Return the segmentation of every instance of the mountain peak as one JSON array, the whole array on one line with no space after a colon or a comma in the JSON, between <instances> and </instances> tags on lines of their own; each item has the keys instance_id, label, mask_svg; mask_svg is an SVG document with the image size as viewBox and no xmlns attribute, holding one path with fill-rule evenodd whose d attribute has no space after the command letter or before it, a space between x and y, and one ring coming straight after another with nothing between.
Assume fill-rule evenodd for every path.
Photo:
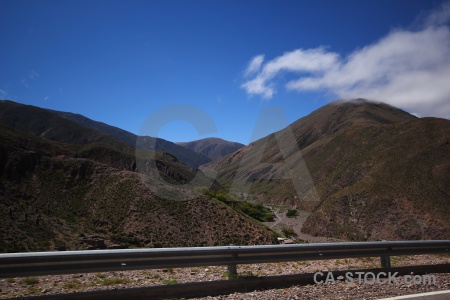
<instances>
[{"instance_id":1,"label":"mountain peak","mask_svg":"<svg viewBox=\"0 0 450 300\"><path fill-rule=\"evenodd\" d=\"M332 117L332 119L340 118L342 122L351 120L354 123L362 122L366 123L389 124L403 122L418 118L398 108L392 106L383 102L363 99L359 97L358 99L346 100L337 100L328 104L312 113L324 115L324 117Z\"/></svg>"},{"instance_id":2,"label":"mountain peak","mask_svg":"<svg viewBox=\"0 0 450 300\"><path fill-rule=\"evenodd\" d=\"M175 144L177 144L191 150L203 155L207 157L213 161L217 159L235 151L245 146L245 145L236 142L232 142L224 140L219 138L212 137L210 138L206 138L189 142L179 142Z\"/></svg>"},{"instance_id":3,"label":"mountain peak","mask_svg":"<svg viewBox=\"0 0 450 300\"><path fill-rule=\"evenodd\" d=\"M299 144L300 147L304 147L310 144L316 140L326 135L335 133L347 127L375 124L373 125L400 123L418 118L402 110L381 102L371 101L364 99L355 99L353 100L338 100L330 103L320 108L308 115L296 121L290 126L296 136L300 137L301 142Z\"/></svg>"}]
</instances>

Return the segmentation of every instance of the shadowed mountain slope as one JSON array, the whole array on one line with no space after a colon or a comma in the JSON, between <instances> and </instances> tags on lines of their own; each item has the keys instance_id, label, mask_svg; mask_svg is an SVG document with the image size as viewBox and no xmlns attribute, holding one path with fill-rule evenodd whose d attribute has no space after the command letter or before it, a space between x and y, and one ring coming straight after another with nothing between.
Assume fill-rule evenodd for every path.
<instances>
[{"instance_id":1,"label":"shadowed mountain slope","mask_svg":"<svg viewBox=\"0 0 450 300\"><path fill-rule=\"evenodd\" d=\"M272 202L302 208L312 212L304 224L303 231L312 234L352 240L447 238L450 234L450 222L447 217L450 213L450 162L450 120L427 118L419 119L403 111L385 104L371 102L359 99L355 101L340 101L324 106L280 131L257 141L231 154L205 166L204 170L212 169L218 172L217 180L227 186L250 187L251 192L260 194ZM301 171L292 173L296 166L304 166Z\"/></svg>"},{"instance_id":2,"label":"shadowed mountain slope","mask_svg":"<svg viewBox=\"0 0 450 300\"><path fill-rule=\"evenodd\" d=\"M43 138L53 141L74 144L97 144L106 145L117 150L127 152L133 152L132 147L118 140L111 136L96 130L85 127L61 117L49 110L29 105L25 105L5 100L0 100L0 123L4 124L17 130Z\"/></svg>"},{"instance_id":3,"label":"shadowed mountain slope","mask_svg":"<svg viewBox=\"0 0 450 300\"><path fill-rule=\"evenodd\" d=\"M192 168L196 169L201 165L212 161L202 154L180 146L175 143L159 138L146 136L144 137L139 137L138 145L144 148L162 152L166 152L171 154L184 163ZM66 112L52 111L55 113L65 118L83 126L100 131L101 132L112 136L134 147L136 147L138 136L125 130L100 122L92 120L82 115Z\"/></svg>"},{"instance_id":4,"label":"shadowed mountain slope","mask_svg":"<svg viewBox=\"0 0 450 300\"><path fill-rule=\"evenodd\" d=\"M162 247L243 244L271 244L275 238L274 234L255 221L216 201L211 200L181 185L177 190L188 201L172 201L159 197L159 190L171 182L178 184L188 181L195 175L189 167L182 169L172 155L161 153L155 155L162 180L134 172L126 167L130 166L134 157L103 146L63 144L34 136L0 125L0 134L0 252L33 251L60 249L73 249L128 247ZM85 156L80 158L80 152Z\"/></svg>"},{"instance_id":5,"label":"shadowed mountain slope","mask_svg":"<svg viewBox=\"0 0 450 300\"><path fill-rule=\"evenodd\" d=\"M29 105L25 105L5 100L0 100L0 122L18 130L51 140L56 141L75 144L83 144L96 143L105 144L111 147L113 146L122 151L128 151L136 147L136 142L137 136L129 132L113 126L108 125L104 123L95 121L81 115L67 112L62 112L45 109ZM211 161L202 155L163 139L151 137L145 137L146 144L140 143L140 147L151 150L170 153L185 164L195 169L199 166Z\"/></svg>"},{"instance_id":6,"label":"shadowed mountain slope","mask_svg":"<svg viewBox=\"0 0 450 300\"><path fill-rule=\"evenodd\" d=\"M245 146L243 144L235 142L226 141L222 139L218 138L206 138L198 140L189 142L177 142L177 144L202 155L208 157L212 161L231 153Z\"/></svg>"}]
</instances>

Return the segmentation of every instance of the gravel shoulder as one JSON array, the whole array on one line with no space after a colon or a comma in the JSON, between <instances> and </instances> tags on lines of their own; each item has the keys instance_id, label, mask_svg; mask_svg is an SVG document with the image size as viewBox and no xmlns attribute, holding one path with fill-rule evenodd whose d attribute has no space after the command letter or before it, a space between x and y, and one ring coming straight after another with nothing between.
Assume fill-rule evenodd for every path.
<instances>
[{"instance_id":1,"label":"gravel shoulder","mask_svg":"<svg viewBox=\"0 0 450 300\"><path fill-rule=\"evenodd\" d=\"M176 283L199 282L221 280L227 279L226 266L212 266L193 268L112 272L47 276L28 278L9 278L0 280L0 299L16 298L31 296L69 293L79 291L87 291L176 284ZM450 274L435 274L436 283L431 285L415 284L381 285L377 284L373 285L340 282L327 285L318 284L292 287L283 289L276 289L233 294L214 297L207 297L201 299L378 299L384 297L440 290L450 289ZM379 266L379 258L362 258L358 259L349 259L314 261L299 261L295 262L242 265L238 265L238 274L243 277L286 275L304 273L322 272L363 268L374 268ZM434 264L450 264L450 257L438 255L420 255L414 256L391 257L393 266L404 266Z\"/></svg>"}]
</instances>

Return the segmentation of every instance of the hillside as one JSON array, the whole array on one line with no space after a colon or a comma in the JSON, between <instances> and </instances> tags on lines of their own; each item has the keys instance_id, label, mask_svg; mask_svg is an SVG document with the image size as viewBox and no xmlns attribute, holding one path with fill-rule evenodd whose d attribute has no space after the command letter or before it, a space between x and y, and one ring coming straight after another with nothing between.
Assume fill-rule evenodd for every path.
<instances>
[{"instance_id":1,"label":"hillside","mask_svg":"<svg viewBox=\"0 0 450 300\"><path fill-rule=\"evenodd\" d=\"M106 145L119 151L128 152L133 152L133 148L109 135L100 132L96 130L85 127L59 116L48 110L29 105L25 105L5 100L0 100L0 123L29 134L49 140L73 144L91 144Z\"/></svg>"},{"instance_id":2,"label":"hillside","mask_svg":"<svg viewBox=\"0 0 450 300\"><path fill-rule=\"evenodd\" d=\"M195 152L207 157L212 161L231 153L236 151L245 146L245 145L235 142L226 141L222 139L218 138L205 138L199 140L188 142L177 142L177 144Z\"/></svg>"},{"instance_id":3,"label":"hillside","mask_svg":"<svg viewBox=\"0 0 450 300\"><path fill-rule=\"evenodd\" d=\"M94 143L106 145L113 147L121 151L132 151L136 145L137 136L127 131L121 129L101 122L95 121L81 115L68 112L62 112L45 109L29 105L25 105L5 100L0 100L0 123L4 124L21 131L54 141L75 144L87 144ZM210 160L202 155L163 139L151 137L146 137L146 144L140 144L143 148L161 152L166 152L171 154L184 163L194 169L210 161Z\"/></svg>"},{"instance_id":4,"label":"hillside","mask_svg":"<svg viewBox=\"0 0 450 300\"><path fill-rule=\"evenodd\" d=\"M192 168L196 169L201 165L211 161L210 159L200 153L193 151L186 150L186 147L181 147L175 143L159 138L145 136L145 143L142 143L144 137L139 137L139 145L144 148L162 152L166 152L176 157L176 158ZM136 147L138 136L130 132L104 123L92 120L82 115L67 112L51 111L56 114L85 127L93 129L112 136L121 141L126 143L132 147Z\"/></svg>"},{"instance_id":5,"label":"hillside","mask_svg":"<svg viewBox=\"0 0 450 300\"><path fill-rule=\"evenodd\" d=\"M218 181L227 186L244 187L272 202L312 211L301 230L310 234L352 240L403 239L430 239L447 238L450 234L450 222L447 217L450 213L450 161L450 120L427 118L419 119L389 105L360 100L332 103L321 108L284 129L251 144L234 153L207 165L203 169L207 172L209 168L218 171ZM288 179L281 179L291 172L295 175L295 185ZM282 153L276 141L282 145Z\"/></svg>"},{"instance_id":6,"label":"hillside","mask_svg":"<svg viewBox=\"0 0 450 300\"><path fill-rule=\"evenodd\" d=\"M133 157L109 148L92 145L75 145L51 141L20 132L6 126L0 126L0 229L1 235L0 252L23 251L37 251L59 249L75 249L123 247L161 247L242 244L271 244L274 240L274 234L255 221L216 201L211 200L186 188L176 188L189 201L170 201L158 196L158 190L168 185L167 180L179 184L188 181L194 174L190 168L180 169L178 161L171 155L160 153L155 155L162 180L157 179L134 172L132 165ZM205 186L208 179L204 178ZM80 152L85 156L80 158Z\"/></svg>"}]
</instances>

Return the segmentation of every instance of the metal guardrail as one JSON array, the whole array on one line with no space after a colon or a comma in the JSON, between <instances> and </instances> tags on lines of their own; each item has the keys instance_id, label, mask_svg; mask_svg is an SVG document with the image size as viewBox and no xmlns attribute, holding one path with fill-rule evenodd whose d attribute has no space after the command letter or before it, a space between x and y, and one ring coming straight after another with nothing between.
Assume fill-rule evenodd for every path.
<instances>
[{"instance_id":1,"label":"metal guardrail","mask_svg":"<svg viewBox=\"0 0 450 300\"><path fill-rule=\"evenodd\" d=\"M354 242L255 246L229 246L207 247L138 249L49 252L10 253L0 254L0 278L81 273L128 270L193 267L197 266L228 265L232 277L238 264L246 264L310 260L316 260L363 257L381 257L383 261L389 263L389 256L404 255L450 253L450 240L435 240L431 241L394 241L372 242Z\"/></svg>"}]
</instances>

